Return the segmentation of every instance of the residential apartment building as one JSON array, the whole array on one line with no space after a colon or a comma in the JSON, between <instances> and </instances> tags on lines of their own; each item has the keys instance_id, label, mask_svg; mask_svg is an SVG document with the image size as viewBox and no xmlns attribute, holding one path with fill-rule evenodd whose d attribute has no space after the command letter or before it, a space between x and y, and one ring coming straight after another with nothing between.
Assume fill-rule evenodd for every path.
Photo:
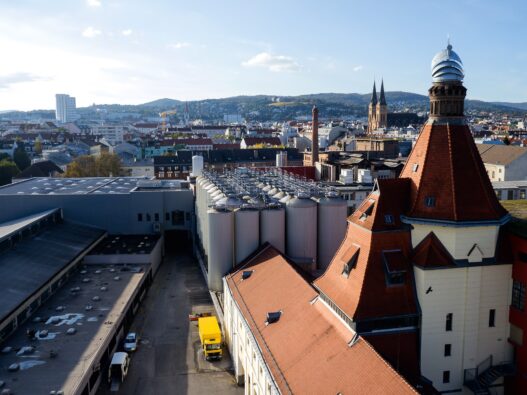
<instances>
[{"instance_id":1,"label":"residential apartment building","mask_svg":"<svg viewBox=\"0 0 527 395\"><path fill-rule=\"evenodd\" d=\"M72 122L80 118L76 109L76 99L66 94L56 94L56 120L62 123Z\"/></svg>"},{"instance_id":2,"label":"residential apartment building","mask_svg":"<svg viewBox=\"0 0 527 395\"><path fill-rule=\"evenodd\" d=\"M486 170L489 177L492 182L499 181L506 181L527 180L527 148L518 146L491 144L477 144L477 147L483 161Z\"/></svg>"}]
</instances>

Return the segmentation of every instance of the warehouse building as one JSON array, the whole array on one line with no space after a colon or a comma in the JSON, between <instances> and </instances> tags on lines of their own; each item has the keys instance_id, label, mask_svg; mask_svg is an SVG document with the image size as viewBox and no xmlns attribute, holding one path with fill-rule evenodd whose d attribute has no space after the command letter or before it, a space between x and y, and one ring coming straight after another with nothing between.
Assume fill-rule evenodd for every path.
<instances>
[{"instance_id":1,"label":"warehouse building","mask_svg":"<svg viewBox=\"0 0 527 395\"><path fill-rule=\"evenodd\" d=\"M166 232L189 238L192 230L194 208L193 197L187 182L176 180L153 180L136 177L99 177L97 178L31 178L0 187L0 207L9 207L9 210L0 210L0 222L10 221L50 209L61 208L65 218L71 221L103 229L112 234L145 234Z\"/></svg>"},{"instance_id":2,"label":"warehouse building","mask_svg":"<svg viewBox=\"0 0 527 395\"><path fill-rule=\"evenodd\" d=\"M0 343L2 347L0 363L6 370L2 377L4 389L16 394L60 393L89 395L95 394L100 384L107 381L109 363L113 354L120 346L162 260L164 239L161 235L108 235L103 229L78 224L64 218L62 209L52 209L0 225L0 285L4 291L0 312Z\"/></svg>"}]
</instances>

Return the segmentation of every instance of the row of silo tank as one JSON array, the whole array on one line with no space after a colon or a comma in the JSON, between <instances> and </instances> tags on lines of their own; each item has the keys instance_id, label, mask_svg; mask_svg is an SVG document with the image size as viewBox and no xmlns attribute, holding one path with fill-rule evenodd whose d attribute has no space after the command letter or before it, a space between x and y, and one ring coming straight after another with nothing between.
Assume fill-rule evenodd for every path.
<instances>
[{"instance_id":1,"label":"row of silo tank","mask_svg":"<svg viewBox=\"0 0 527 395\"><path fill-rule=\"evenodd\" d=\"M197 229L208 264L209 289L220 290L222 286L221 278L235 266L240 263L264 243L268 242L302 267L310 271L327 267L345 235L346 225L347 204L335 193L329 193L320 198L312 198L309 193L303 192L294 193L286 188L279 188L264 184L255 185L262 193L259 197L227 195L221 191L227 189L221 185L222 180L204 175L197 180L196 204L197 220ZM260 199L264 192L268 196L264 200Z\"/></svg>"},{"instance_id":2,"label":"row of silo tank","mask_svg":"<svg viewBox=\"0 0 527 395\"><path fill-rule=\"evenodd\" d=\"M347 202L339 197L338 193L330 192L320 198L311 198L309 193L301 192L286 201L286 228L287 232L286 243L286 252L289 258L308 271L325 270L328 266L345 236L347 224Z\"/></svg>"}]
</instances>

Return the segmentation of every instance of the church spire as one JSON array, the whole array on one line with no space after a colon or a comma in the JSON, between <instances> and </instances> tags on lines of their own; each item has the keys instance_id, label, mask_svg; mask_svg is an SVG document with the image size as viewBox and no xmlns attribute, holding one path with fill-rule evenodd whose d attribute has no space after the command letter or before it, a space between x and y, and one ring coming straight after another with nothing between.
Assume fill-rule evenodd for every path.
<instances>
[{"instance_id":1,"label":"church spire","mask_svg":"<svg viewBox=\"0 0 527 395\"><path fill-rule=\"evenodd\" d=\"M372 96L371 98L371 102L369 102L373 105L376 105L377 103L377 95L375 82L374 80Z\"/></svg>"},{"instance_id":2,"label":"church spire","mask_svg":"<svg viewBox=\"0 0 527 395\"><path fill-rule=\"evenodd\" d=\"M387 105L385 97L384 87L383 80L381 80L381 84L380 99L380 105Z\"/></svg>"}]
</instances>

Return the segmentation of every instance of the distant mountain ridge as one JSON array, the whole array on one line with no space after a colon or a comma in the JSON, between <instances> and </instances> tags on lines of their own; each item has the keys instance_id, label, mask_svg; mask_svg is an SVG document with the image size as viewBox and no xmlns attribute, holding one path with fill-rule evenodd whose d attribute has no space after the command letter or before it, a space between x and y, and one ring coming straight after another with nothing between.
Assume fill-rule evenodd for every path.
<instances>
[{"instance_id":1,"label":"distant mountain ridge","mask_svg":"<svg viewBox=\"0 0 527 395\"><path fill-rule=\"evenodd\" d=\"M239 114L244 118L250 121L276 121L280 122L292 119L310 119L312 106L316 104L319 108L321 117L328 119L340 119L352 116L357 117L363 117L367 115L371 94L347 93L328 93L307 94L294 96L268 95L244 95L222 98L185 101L168 98L162 98L138 105L116 104L99 104L86 107L78 108L79 114L85 119L99 119L101 114L115 114L118 120L121 113L125 118L127 113L136 114L144 118L158 117L161 112L171 110L176 110L176 114L171 117L173 121L180 121L184 112L188 107L191 119L201 119L207 122L221 122L226 114ZM429 108L429 96L409 92L397 91L390 91L385 93L389 112L427 112ZM527 102L520 103L504 102L488 102L477 100L466 100L466 110L506 113L517 116L527 116ZM17 120L17 114L24 114L35 117L40 115L50 119L54 117L54 110L36 110L28 112L15 111L11 112L1 112L0 119L10 117Z\"/></svg>"},{"instance_id":2,"label":"distant mountain ridge","mask_svg":"<svg viewBox=\"0 0 527 395\"><path fill-rule=\"evenodd\" d=\"M267 101L270 103L277 99L281 102L305 103L308 102L317 103L321 102L363 107L366 109L371 97L370 93L365 94L353 93L317 93L292 96L270 95L247 95L213 99L206 99L190 101L189 104L206 103L237 103L241 105L251 103L263 103ZM389 106L428 106L429 102L429 96L409 92L399 91L390 91L385 94ZM497 111L504 111L512 109L518 111L527 111L527 102L518 103L508 102L489 102L478 100L472 100L468 99L466 102L469 109ZM152 108L163 108L167 109L184 105L184 101L167 98L163 98L142 104L137 106L142 106Z\"/></svg>"}]
</instances>

